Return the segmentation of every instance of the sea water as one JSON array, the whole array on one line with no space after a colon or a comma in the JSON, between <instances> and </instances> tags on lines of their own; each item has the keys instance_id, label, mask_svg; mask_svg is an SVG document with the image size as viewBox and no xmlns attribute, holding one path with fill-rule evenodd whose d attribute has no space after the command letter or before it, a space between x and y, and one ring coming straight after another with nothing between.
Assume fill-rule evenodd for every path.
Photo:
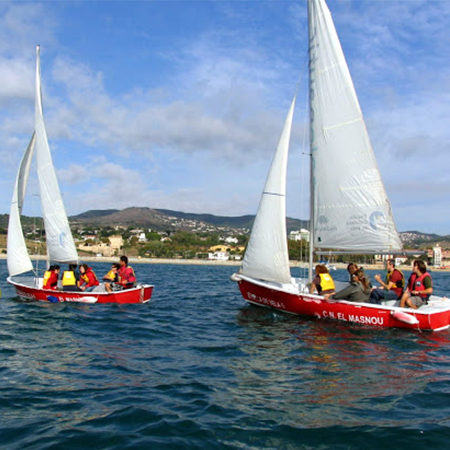
<instances>
[{"instance_id":1,"label":"sea water","mask_svg":"<svg viewBox=\"0 0 450 450\"><path fill-rule=\"evenodd\" d=\"M0 448L9 450L78 449L333 449L393 448L398 449L448 449L450 444L450 331L422 333L292 316L245 304L235 284L228 279L236 267L217 266L134 264L139 279L156 285L151 303L135 305L104 305L33 303L20 301L6 281L6 263L0 261L2 297L0 301ZM433 272L436 293L450 293L450 274ZM110 264L92 264L100 277L107 272ZM337 279L345 280L347 273L339 270L332 274Z\"/></svg>"}]
</instances>

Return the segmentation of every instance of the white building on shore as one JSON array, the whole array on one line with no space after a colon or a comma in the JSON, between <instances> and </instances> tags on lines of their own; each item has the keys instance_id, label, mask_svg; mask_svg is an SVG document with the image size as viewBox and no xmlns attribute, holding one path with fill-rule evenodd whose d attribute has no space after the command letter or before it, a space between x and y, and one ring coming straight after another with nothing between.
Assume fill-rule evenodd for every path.
<instances>
[{"instance_id":1,"label":"white building on shore","mask_svg":"<svg viewBox=\"0 0 450 450\"><path fill-rule=\"evenodd\" d=\"M289 234L288 239L291 240L297 241L302 240L306 240L304 241L309 242L310 240L310 234L309 230L303 229L299 230L301 231L295 230L297 231L291 231Z\"/></svg>"}]
</instances>

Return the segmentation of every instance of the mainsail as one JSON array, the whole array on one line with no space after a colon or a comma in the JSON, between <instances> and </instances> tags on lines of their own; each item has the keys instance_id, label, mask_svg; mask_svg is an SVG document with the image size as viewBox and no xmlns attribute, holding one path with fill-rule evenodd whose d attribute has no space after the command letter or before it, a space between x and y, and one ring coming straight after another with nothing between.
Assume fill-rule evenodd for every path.
<instances>
[{"instance_id":1,"label":"mainsail","mask_svg":"<svg viewBox=\"0 0 450 450\"><path fill-rule=\"evenodd\" d=\"M246 251L241 271L242 274L256 278L284 283L289 283L291 279L287 243L286 218L286 179L289 145L295 101L295 96L285 122L284 127L266 182L252 230L251 235Z\"/></svg>"},{"instance_id":2,"label":"mainsail","mask_svg":"<svg viewBox=\"0 0 450 450\"><path fill-rule=\"evenodd\" d=\"M46 235L47 251L49 260L56 262L71 263L75 263L79 260L71 232L61 195L49 147L44 121L43 114L41 88L40 60L39 49L37 46L36 85L35 118L36 150L37 169L44 223Z\"/></svg>"},{"instance_id":3,"label":"mainsail","mask_svg":"<svg viewBox=\"0 0 450 450\"><path fill-rule=\"evenodd\" d=\"M387 252L401 250L402 246L394 222L390 204L378 169L349 70L328 8L324 0L308 0L309 30L310 76L310 135L312 163L312 178L311 182L314 237L314 247L318 248L351 251L372 251Z\"/></svg>"}]
</instances>

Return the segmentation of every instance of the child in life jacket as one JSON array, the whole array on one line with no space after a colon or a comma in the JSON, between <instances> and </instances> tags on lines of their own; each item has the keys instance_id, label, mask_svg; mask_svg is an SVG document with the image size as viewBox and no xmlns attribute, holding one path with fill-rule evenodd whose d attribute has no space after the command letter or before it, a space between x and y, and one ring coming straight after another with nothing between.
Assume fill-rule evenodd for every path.
<instances>
[{"instance_id":1,"label":"child in life jacket","mask_svg":"<svg viewBox=\"0 0 450 450\"><path fill-rule=\"evenodd\" d=\"M108 292L112 292L113 289L115 285L119 283L119 273L120 265L117 263L113 263L111 267L111 269L103 278L105 289Z\"/></svg>"},{"instance_id":2,"label":"child in life jacket","mask_svg":"<svg viewBox=\"0 0 450 450\"><path fill-rule=\"evenodd\" d=\"M56 290L58 286L58 281L60 269L60 265L51 265L48 270L44 273L43 286L44 289Z\"/></svg>"}]
</instances>

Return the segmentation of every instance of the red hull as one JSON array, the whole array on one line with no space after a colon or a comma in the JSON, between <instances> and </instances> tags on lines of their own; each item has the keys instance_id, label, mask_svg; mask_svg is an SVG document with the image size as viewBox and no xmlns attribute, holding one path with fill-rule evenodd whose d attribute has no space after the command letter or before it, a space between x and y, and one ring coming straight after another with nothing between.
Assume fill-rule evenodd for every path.
<instances>
[{"instance_id":1,"label":"red hull","mask_svg":"<svg viewBox=\"0 0 450 450\"><path fill-rule=\"evenodd\" d=\"M145 285L131 289L109 293L107 292L72 292L57 290L50 290L34 287L9 279L7 281L15 287L17 295L24 299L51 302L65 302L88 303L109 303L128 304L145 303L150 300L154 286L149 285Z\"/></svg>"},{"instance_id":2,"label":"red hull","mask_svg":"<svg viewBox=\"0 0 450 450\"><path fill-rule=\"evenodd\" d=\"M325 301L322 297L315 295L290 293L276 288L272 288L262 283L252 282L241 278L238 282L240 290L243 296L249 303L266 307L292 314L337 320L374 326L402 328L424 331L430 331L444 329L450 327L450 305L445 305L426 312L427 307L415 310L378 305L340 301ZM406 323L404 319L409 320L418 323Z\"/></svg>"}]
</instances>

